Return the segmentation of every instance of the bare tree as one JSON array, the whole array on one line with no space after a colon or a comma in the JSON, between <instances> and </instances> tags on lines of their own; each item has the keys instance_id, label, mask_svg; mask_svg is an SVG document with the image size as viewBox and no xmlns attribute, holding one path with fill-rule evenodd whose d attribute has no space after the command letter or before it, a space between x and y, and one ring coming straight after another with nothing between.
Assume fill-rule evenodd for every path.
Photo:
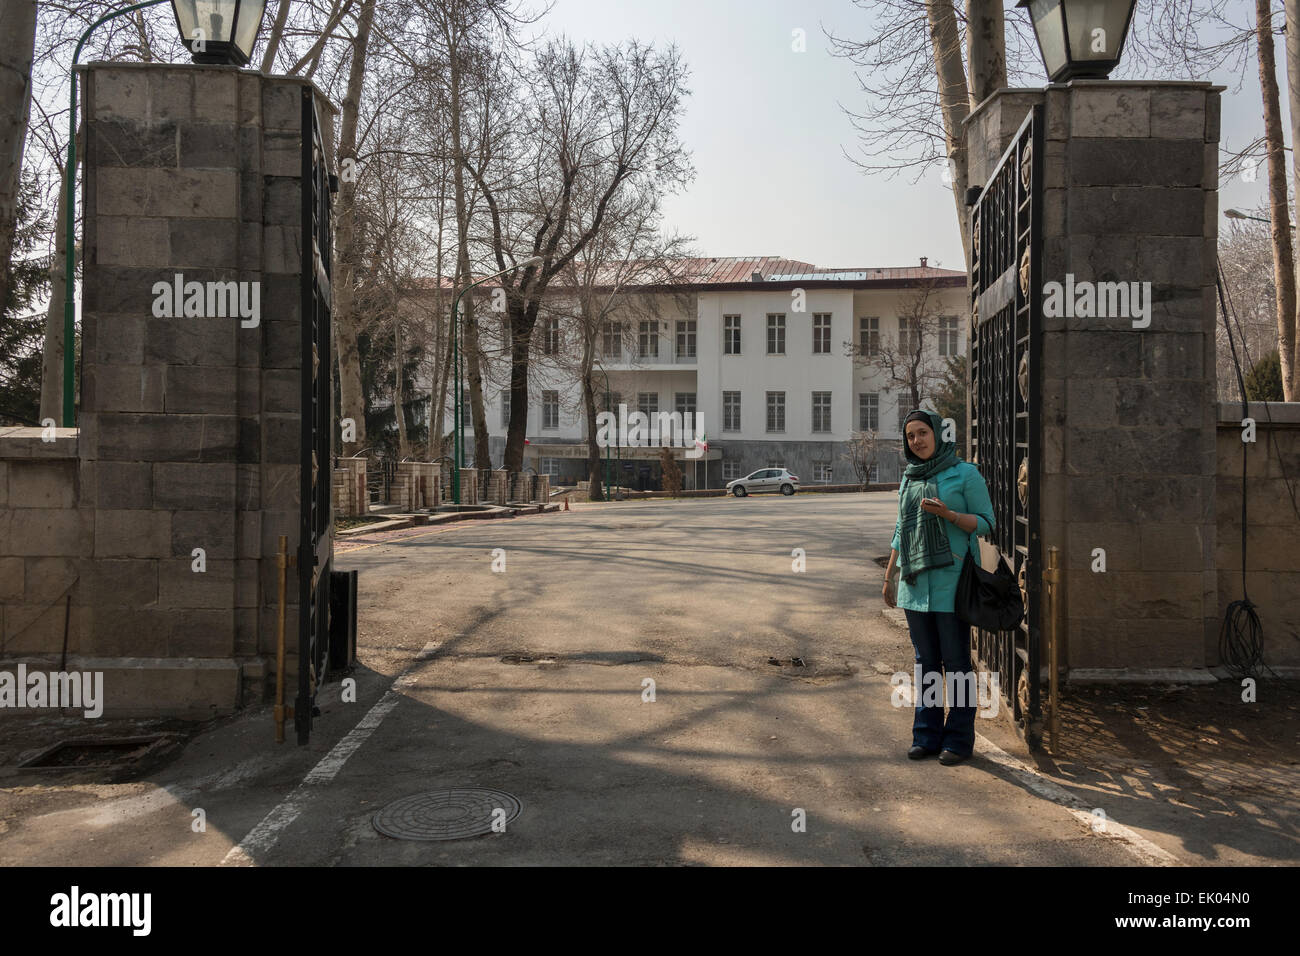
<instances>
[{"instance_id":1,"label":"bare tree","mask_svg":"<svg viewBox=\"0 0 1300 956\"><path fill-rule=\"evenodd\" d=\"M891 390L899 392L900 403L911 409L922 408L922 398L929 398L944 379L947 363L936 346L943 331L943 319L952 315L947 309L942 297L942 290L936 279L922 279L901 299L899 310L900 331L897 338L881 333L878 349L867 342L850 343L847 347L856 364L884 374Z\"/></svg>"},{"instance_id":2,"label":"bare tree","mask_svg":"<svg viewBox=\"0 0 1300 956\"><path fill-rule=\"evenodd\" d=\"M850 463L858 483L864 489L869 485L872 468L876 465L880 447L879 434L874 430L853 431L841 457Z\"/></svg>"},{"instance_id":3,"label":"bare tree","mask_svg":"<svg viewBox=\"0 0 1300 956\"><path fill-rule=\"evenodd\" d=\"M1233 341L1231 345L1222 320L1216 321L1216 361L1218 397L1220 401L1239 401L1241 397L1233 356L1234 349L1243 375L1277 346L1276 299L1276 274L1272 268L1272 248L1269 224L1250 220L1229 220L1219 237L1218 252L1224 276L1225 291L1232 314L1228 322ZM1253 211L1261 216L1266 210L1260 209Z\"/></svg>"},{"instance_id":4,"label":"bare tree","mask_svg":"<svg viewBox=\"0 0 1300 956\"><path fill-rule=\"evenodd\" d=\"M650 168L666 179L686 166L686 155L676 136L686 72L675 47L661 53L632 40L626 47L578 48L567 42L550 42L537 54L530 70L532 95L519 125L506 127L492 154L495 161L488 169L472 171L490 212L492 253L500 270L510 324L511 370L511 407L504 466L515 472L522 466L528 399L529 356L533 331L549 285L599 232L609 206L631 178ZM594 212L586 228L574 238L571 228L576 195L595 195ZM543 260L522 269L512 265L527 256Z\"/></svg>"}]
</instances>

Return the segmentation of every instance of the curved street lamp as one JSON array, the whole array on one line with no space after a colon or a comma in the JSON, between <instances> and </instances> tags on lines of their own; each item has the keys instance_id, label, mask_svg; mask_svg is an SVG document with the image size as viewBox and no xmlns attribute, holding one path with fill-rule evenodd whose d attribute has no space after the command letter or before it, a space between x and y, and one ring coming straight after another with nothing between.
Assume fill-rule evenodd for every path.
<instances>
[{"instance_id":1,"label":"curved street lamp","mask_svg":"<svg viewBox=\"0 0 1300 956\"><path fill-rule=\"evenodd\" d=\"M1105 79L1118 64L1137 0L1019 0L1017 8L1028 8L1049 81L1055 83L1078 78Z\"/></svg>"}]
</instances>

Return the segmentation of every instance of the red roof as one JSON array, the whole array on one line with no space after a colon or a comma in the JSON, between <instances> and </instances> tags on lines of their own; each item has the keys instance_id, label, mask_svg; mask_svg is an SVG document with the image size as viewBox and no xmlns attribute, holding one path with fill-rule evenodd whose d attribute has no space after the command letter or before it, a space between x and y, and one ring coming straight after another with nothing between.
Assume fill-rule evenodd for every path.
<instances>
[{"instance_id":1,"label":"red roof","mask_svg":"<svg viewBox=\"0 0 1300 956\"><path fill-rule=\"evenodd\" d=\"M963 285L968 277L964 271L944 269L929 266L828 268L777 256L721 257L676 259L646 270L627 283L628 287L643 286L686 286L707 287L799 282L833 282L837 284L907 283L922 279L947 279L946 285ZM614 263L601 269L608 274L598 276L598 285L612 284L635 269L637 260ZM420 279L415 282L417 288L434 288L437 279ZM441 281L443 289L452 289L454 280L445 276ZM564 286L558 277L550 283L552 288ZM762 276L760 280L753 279L756 272Z\"/></svg>"}]
</instances>

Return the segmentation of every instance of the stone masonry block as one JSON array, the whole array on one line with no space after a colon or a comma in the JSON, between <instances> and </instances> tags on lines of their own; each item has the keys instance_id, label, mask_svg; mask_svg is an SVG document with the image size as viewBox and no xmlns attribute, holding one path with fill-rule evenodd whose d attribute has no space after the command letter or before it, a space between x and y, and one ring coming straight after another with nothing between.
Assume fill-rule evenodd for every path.
<instances>
[{"instance_id":1,"label":"stone masonry block","mask_svg":"<svg viewBox=\"0 0 1300 956\"><path fill-rule=\"evenodd\" d=\"M295 369L269 369L261 372L262 411L266 413L289 413L296 416L300 411L301 403L301 374Z\"/></svg>"},{"instance_id":2,"label":"stone masonry block","mask_svg":"<svg viewBox=\"0 0 1300 956\"><path fill-rule=\"evenodd\" d=\"M261 419L264 439L262 460L269 464L282 465L295 465L301 460L301 418L297 415L280 415L264 414Z\"/></svg>"},{"instance_id":3,"label":"stone masonry block","mask_svg":"<svg viewBox=\"0 0 1300 956\"><path fill-rule=\"evenodd\" d=\"M1180 523L1151 523L1139 525L1137 530L1141 543L1142 570L1150 572L1163 571L1195 571L1204 568L1207 549L1206 528L1199 524Z\"/></svg>"},{"instance_id":4,"label":"stone masonry block","mask_svg":"<svg viewBox=\"0 0 1300 956\"><path fill-rule=\"evenodd\" d=\"M1150 109L1151 135L1168 140L1194 139L1203 141L1205 132L1207 91L1203 89L1157 89L1151 91Z\"/></svg>"},{"instance_id":5,"label":"stone masonry block","mask_svg":"<svg viewBox=\"0 0 1300 956\"><path fill-rule=\"evenodd\" d=\"M263 321L264 330L263 367L270 369L297 369L301 367L302 355L301 325L296 321L272 319Z\"/></svg>"},{"instance_id":6,"label":"stone masonry block","mask_svg":"<svg viewBox=\"0 0 1300 956\"><path fill-rule=\"evenodd\" d=\"M179 166L190 169L238 169L241 163L239 127L235 123L225 124L202 122L182 123L179 128Z\"/></svg>"},{"instance_id":7,"label":"stone masonry block","mask_svg":"<svg viewBox=\"0 0 1300 956\"><path fill-rule=\"evenodd\" d=\"M146 462L126 462L98 461L95 470L95 500L98 507L115 510L152 508L152 466Z\"/></svg>"},{"instance_id":8,"label":"stone masonry block","mask_svg":"<svg viewBox=\"0 0 1300 956\"><path fill-rule=\"evenodd\" d=\"M1117 380L1104 378L1071 378L1066 381L1068 419L1071 431L1081 427L1111 427L1122 423L1117 415Z\"/></svg>"},{"instance_id":9,"label":"stone masonry block","mask_svg":"<svg viewBox=\"0 0 1300 956\"><path fill-rule=\"evenodd\" d=\"M1120 475L1149 472L1161 475L1199 475L1202 470L1199 454L1202 437L1199 429L1160 428L1143 424L1135 427L1095 428L1073 427L1067 436L1066 455L1067 466L1074 474L1100 472Z\"/></svg>"},{"instance_id":10,"label":"stone masonry block","mask_svg":"<svg viewBox=\"0 0 1300 956\"><path fill-rule=\"evenodd\" d=\"M237 173L233 170L208 170L102 167L96 173L96 214L103 215L170 217L225 218L235 219L239 214Z\"/></svg>"},{"instance_id":11,"label":"stone masonry block","mask_svg":"<svg viewBox=\"0 0 1300 956\"><path fill-rule=\"evenodd\" d=\"M1204 351L1207 347L1213 349L1213 339L1201 334L1169 332L1144 335L1142 342L1142 363L1144 376L1154 380L1203 380Z\"/></svg>"},{"instance_id":12,"label":"stone masonry block","mask_svg":"<svg viewBox=\"0 0 1300 956\"><path fill-rule=\"evenodd\" d=\"M262 424L260 418L250 416L239 418L239 440L238 461L242 463L258 463L262 461Z\"/></svg>"},{"instance_id":13,"label":"stone masonry block","mask_svg":"<svg viewBox=\"0 0 1300 956\"><path fill-rule=\"evenodd\" d=\"M1097 576L1109 572L1142 570L1141 545L1138 528L1130 524L1117 522L1072 521L1068 527L1069 544L1063 557L1066 567L1083 570ZM1098 557L1092 553L1097 549L1104 551L1105 571L1092 572L1092 568Z\"/></svg>"},{"instance_id":14,"label":"stone masonry block","mask_svg":"<svg viewBox=\"0 0 1300 956\"><path fill-rule=\"evenodd\" d=\"M1155 426L1190 429L1197 427L1202 420L1204 409L1211 397L1205 383L1197 381L1167 381L1136 380L1116 382L1116 411L1120 422L1126 424L1142 423Z\"/></svg>"},{"instance_id":15,"label":"stone masonry block","mask_svg":"<svg viewBox=\"0 0 1300 956\"><path fill-rule=\"evenodd\" d=\"M191 610L173 620L168 642L168 656L175 658L229 658L234 654L236 631L235 615L231 609L211 610Z\"/></svg>"},{"instance_id":16,"label":"stone masonry block","mask_svg":"<svg viewBox=\"0 0 1300 956\"><path fill-rule=\"evenodd\" d=\"M38 508L49 509L71 509L76 505L75 482L75 463L63 461L47 461L35 459L13 461L9 469L9 508L18 509Z\"/></svg>"},{"instance_id":17,"label":"stone masonry block","mask_svg":"<svg viewBox=\"0 0 1300 956\"><path fill-rule=\"evenodd\" d=\"M85 563L86 603L96 608L107 607L140 608L157 605L159 589L158 578L158 561L150 559L100 559Z\"/></svg>"},{"instance_id":18,"label":"stone masonry block","mask_svg":"<svg viewBox=\"0 0 1300 956\"><path fill-rule=\"evenodd\" d=\"M297 510L300 505L299 470L298 465L266 464L262 467L261 500L264 508L272 510Z\"/></svg>"},{"instance_id":19,"label":"stone masonry block","mask_svg":"<svg viewBox=\"0 0 1300 956\"><path fill-rule=\"evenodd\" d=\"M172 543L171 556L194 560L193 549L203 548L206 560L235 558L235 540L237 523L235 513L226 511L181 511L174 512L172 523Z\"/></svg>"},{"instance_id":20,"label":"stone masonry block","mask_svg":"<svg viewBox=\"0 0 1300 956\"><path fill-rule=\"evenodd\" d=\"M163 368L156 366L133 366L93 364L85 368L83 376L83 400L86 407L104 413L133 412L163 412Z\"/></svg>"},{"instance_id":21,"label":"stone masonry block","mask_svg":"<svg viewBox=\"0 0 1300 956\"><path fill-rule=\"evenodd\" d=\"M1070 332L1066 338L1066 356L1070 374L1081 378L1100 377L1123 378L1138 378L1141 373L1142 351L1142 339L1132 331L1107 331L1089 332L1076 330Z\"/></svg>"},{"instance_id":22,"label":"stone masonry block","mask_svg":"<svg viewBox=\"0 0 1300 956\"><path fill-rule=\"evenodd\" d=\"M151 318L146 322L147 336L144 350L146 363L217 366L234 364L236 356L236 337L240 324L236 319Z\"/></svg>"},{"instance_id":23,"label":"stone masonry block","mask_svg":"<svg viewBox=\"0 0 1300 956\"><path fill-rule=\"evenodd\" d=\"M263 271L269 274L282 274L297 275L300 270L301 257L300 244L300 227L268 224L264 227L262 237L263 263Z\"/></svg>"},{"instance_id":24,"label":"stone masonry block","mask_svg":"<svg viewBox=\"0 0 1300 956\"><path fill-rule=\"evenodd\" d=\"M266 176L264 190L263 221L268 225L274 225L295 227L300 226L302 215L302 190L300 178L276 176Z\"/></svg>"},{"instance_id":25,"label":"stone masonry block","mask_svg":"<svg viewBox=\"0 0 1300 956\"><path fill-rule=\"evenodd\" d=\"M159 562L159 605L177 610L195 608L213 608L228 609L234 606L234 561L208 560L205 572L192 571L190 558L163 560Z\"/></svg>"},{"instance_id":26,"label":"stone masonry block","mask_svg":"<svg viewBox=\"0 0 1300 956\"><path fill-rule=\"evenodd\" d=\"M150 267L170 261L168 221L164 219L129 216L100 216L98 220L94 256L95 263L100 266Z\"/></svg>"},{"instance_id":27,"label":"stone masonry block","mask_svg":"<svg viewBox=\"0 0 1300 956\"><path fill-rule=\"evenodd\" d=\"M241 272L260 273L262 266L262 227L260 223L240 221L239 226L239 258L238 267Z\"/></svg>"},{"instance_id":28,"label":"stone masonry block","mask_svg":"<svg viewBox=\"0 0 1300 956\"><path fill-rule=\"evenodd\" d=\"M261 124L262 116L261 110L263 77L256 73L250 73L241 71L237 78L238 85L237 89L238 121L240 125L252 125L256 127Z\"/></svg>"},{"instance_id":29,"label":"stone masonry block","mask_svg":"<svg viewBox=\"0 0 1300 956\"><path fill-rule=\"evenodd\" d=\"M22 602L33 605L48 605L57 601L61 603L70 593L76 603L82 603L81 594L73 592L73 586L78 582L80 558L71 557L26 557L25 562L25 573L19 576L25 583L25 588L21 596Z\"/></svg>"},{"instance_id":30,"label":"stone masonry block","mask_svg":"<svg viewBox=\"0 0 1300 956\"><path fill-rule=\"evenodd\" d=\"M18 508L9 513L8 539L4 548L13 556L77 556L86 552L91 523L90 512L67 508Z\"/></svg>"},{"instance_id":31,"label":"stone masonry block","mask_svg":"<svg viewBox=\"0 0 1300 956\"><path fill-rule=\"evenodd\" d=\"M263 125L266 130L278 129L299 131L302 127L302 98L301 87L294 85L265 83L262 88L262 101L261 106L264 119Z\"/></svg>"},{"instance_id":32,"label":"stone masonry block","mask_svg":"<svg viewBox=\"0 0 1300 956\"><path fill-rule=\"evenodd\" d=\"M176 614L172 609L159 607L139 608L119 608L97 607L91 609L88 639L83 647L85 651L106 657L165 657L169 631Z\"/></svg>"},{"instance_id":33,"label":"stone masonry block","mask_svg":"<svg viewBox=\"0 0 1300 956\"><path fill-rule=\"evenodd\" d=\"M236 489L236 465L232 462L213 462L198 464L163 462L154 465L154 507L176 510L229 511L235 509ZM169 539L167 553L171 553Z\"/></svg>"},{"instance_id":34,"label":"stone masonry block","mask_svg":"<svg viewBox=\"0 0 1300 956\"><path fill-rule=\"evenodd\" d=\"M97 69L90 76L90 90L93 94L93 117L98 122L108 122L124 120L146 122L151 120L148 90L148 73L140 70Z\"/></svg>"},{"instance_id":35,"label":"stone masonry block","mask_svg":"<svg viewBox=\"0 0 1300 956\"><path fill-rule=\"evenodd\" d=\"M101 415L98 452L101 459L164 462L216 462L234 460L237 439L237 419L233 416L165 414L159 415L120 414L116 415Z\"/></svg>"},{"instance_id":36,"label":"stone masonry block","mask_svg":"<svg viewBox=\"0 0 1300 956\"><path fill-rule=\"evenodd\" d=\"M262 143L263 173L269 176L292 178L301 176L302 164L302 139L301 132L297 130L268 130L263 133Z\"/></svg>"},{"instance_id":37,"label":"stone masonry block","mask_svg":"<svg viewBox=\"0 0 1300 956\"><path fill-rule=\"evenodd\" d=\"M111 364L138 365L143 361L146 320L139 314L111 314L103 312L85 312L83 316L83 354L89 362Z\"/></svg>"},{"instance_id":38,"label":"stone masonry block","mask_svg":"<svg viewBox=\"0 0 1300 956\"><path fill-rule=\"evenodd\" d=\"M174 122L168 121L149 123L120 118L95 121L91 127L98 168L115 167L177 167L177 128Z\"/></svg>"},{"instance_id":39,"label":"stone masonry block","mask_svg":"<svg viewBox=\"0 0 1300 956\"><path fill-rule=\"evenodd\" d=\"M1132 279L1151 282L1156 285L1167 285L1187 287L1197 287L1205 285L1205 239L1201 236L1164 236L1138 239Z\"/></svg>"},{"instance_id":40,"label":"stone masonry block","mask_svg":"<svg viewBox=\"0 0 1300 956\"><path fill-rule=\"evenodd\" d=\"M117 557L156 558L171 554L171 514L165 511L145 510L110 510L102 507L93 514L94 530L94 558Z\"/></svg>"},{"instance_id":41,"label":"stone masonry block","mask_svg":"<svg viewBox=\"0 0 1300 956\"><path fill-rule=\"evenodd\" d=\"M1213 480L1187 474L1166 474L1150 476L1131 475L1117 481L1114 519L1137 523L1180 522L1212 524L1214 520Z\"/></svg>"},{"instance_id":42,"label":"stone masonry block","mask_svg":"<svg viewBox=\"0 0 1300 956\"><path fill-rule=\"evenodd\" d=\"M1151 94L1149 90L1128 87L1082 86L1072 90L1070 125L1072 137L1101 137L1114 138L1151 136Z\"/></svg>"},{"instance_id":43,"label":"stone masonry block","mask_svg":"<svg viewBox=\"0 0 1300 956\"><path fill-rule=\"evenodd\" d=\"M171 252L167 265L177 268L202 268L239 269L239 223L233 219L175 219L170 221L169 243Z\"/></svg>"},{"instance_id":44,"label":"stone masonry block","mask_svg":"<svg viewBox=\"0 0 1300 956\"><path fill-rule=\"evenodd\" d=\"M1069 142L1067 154L1070 185L1078 186L1172 186L1201 187L1207 184L1204 178L1204 144L1197 130L1195 139L1136 139L1128 140L1076 138Z\"/></svg>"},{"instance_id":45,"label":"stone masonry block","mask_svg":"<svg viewBox=\"0 0 1300 956\"><path fill-rule=\"evenodd\" d=\"M236 392L237 370L233 367L220 367L174 365L166 367L166 411L170 413L186 413L233 414L236 410Z\"/></svg>"},{"instance_id":46,"label":"stone masonry block","mask_svg":"<svg viewBox=\"0 0 1300 956\"><path fill-rule=\"evenodd\" d=\"M12 556L0 557L0 604L22 601L25 584L25 558Z\"/></svg>"},{"instance_id":47,"label":"stone masonry block","mask_svg":"<svg viewBox=\"0 0 1300 956\"><path fill-rule=\"evenodd\" d=\"M1198 188L1186 187L1139 187L1135 186L1089 187L1079 186L1070 191L1067 206L1067 220L1072 234L1123 234L1202 237L1204 232L1204 191ZM1159 215L1153 217L1151 209L1159 209Z\"/></svg>"}]
</instances>

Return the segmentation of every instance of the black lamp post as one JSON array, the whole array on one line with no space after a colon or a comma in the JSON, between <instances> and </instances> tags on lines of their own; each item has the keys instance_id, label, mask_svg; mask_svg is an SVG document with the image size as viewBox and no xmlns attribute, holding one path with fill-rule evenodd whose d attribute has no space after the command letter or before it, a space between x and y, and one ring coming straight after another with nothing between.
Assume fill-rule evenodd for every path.
<instances>
[{"instance_id":1,"label":"black lamp post","mask_svg":"<svg viewBox=\"0 0 1300 956\"><path fill-rule=\"evenodd\" d=\"M191 50L193 62L209 64L229 64L242 67L248 64L265 9L265 0L171 0L182 39Z\"/></svg>"},{"instance_id":2,"label":"black lamp post","mask_svg":"<svg viewBox=\"0 0 1300 956\"><path fill-rule=\"evenodd\" d=\"M1117 65L1137 0L1019 0L1017 7L1029 9L1035 33L1050 82L1063 82L1078 78L1105 79Z\"/></svg>"}]
</instances>

